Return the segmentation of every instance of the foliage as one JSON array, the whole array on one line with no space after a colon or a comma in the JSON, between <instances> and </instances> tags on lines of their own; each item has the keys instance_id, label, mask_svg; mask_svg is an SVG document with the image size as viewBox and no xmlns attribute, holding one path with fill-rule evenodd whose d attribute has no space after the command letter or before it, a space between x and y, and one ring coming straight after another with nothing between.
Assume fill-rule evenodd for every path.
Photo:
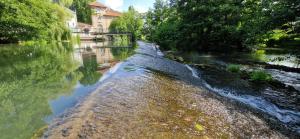
<instances>
[{"instance_id":1,"label":"foliage","mask_svg":"<svg viewBox=\"0 0 300 139\"><path fill-rule=\"evenodd\" d=\"M0 43L15 42L24 40L28 40L40 38L45 39L60 39L68 35L68 29L66 28L65 21L68 19L69 15L64 8L58 4L52 2L48 0L26 0L22 1L16 0L0 0Z\"/></svg>"},{"instance_id":2,"label":"foliage","mask_svg":"<svg viewBox=\"0 0 300 139\"><path fill-rule=\"evenodd\" d=\"M190 47L198 49L197 47L200 46L200 49L207 49L208 46L232 46L232 45L236 46L240 46L240 28L237 26L239 22L241 9L240 8L240 4L237 0L217 1L204 1L198 2L190 0L186 5L184 0L179 0L177 6L178 4L177 10L180 14L182 19L180 30L181 34L180 45L184 46L190 43Z\"/></svg>"},{"instance_id":3,"label":"foliage","mask_svg":"<svg viewBox=\"0 0 300 139\"><path fill-rule=\"evenodd\" d=\"M109 28L110 31L113 32L131 32L133 36L132 36L133 38L131 39L135 40L141 38L141 34L143 26L143 21L140 14L131 6L130 6L127 12L124 12L121 17L118 18L113 20Z\"/></svg>"},{"instance_id":4,"label":"foliage","mask_svg":"<svg viewBox=\"0 0 300 139\"><path fill-rule=\"evenodd\" d=\"M91 23L92 21L91 17L92 11L88 4L91 2L96 1L94 0L73 0L73 5L72 5L76 10L77 14L77 18L79 22L87 23Z\"/></svg>"},{"instance_id":5,"label":"foliage","mask_svg":"<svg viewBox=\"0 0 300 139\"><path fill-rule=\"evenodd\" d=\"M239 65L233 64L229 64L231 65L228 65L226 69L228 69L226 70L234 73L237 73L241 71L241 66Z\"/></svg>"},{"instance_id":6,"label":"foliage","mask_svg":"<svg viewBox=\"0 0 300 139\"><path fill-rule=\"evenodd\" d=\"M299 39L300 19L300 0L263 0L265 1L257 0L209 0L205 1L185 0L171 0L167 1L163 0L155 0L154 9L150 10L146 15L144 30L144 34L148 40L156 42L164 48L169 49L175 47L182 50L197 50L201 49L210 50L222 50L230 48L241 49L252 49L258 46L265 46L268 41L272 41L274 37L278 40L293 40L298 37Z\"/></svg>"},{"instance_id":7,"label":"foliage","mask_svg":"<svg viewBox=\"0 0 300 139\"><path fill-rule=\"evenodd\" d=\"M72 5L73 1L74 0L54 0L54 2L56 2L60 4L65 7L70 7Z\"/></svg>"},{"instance_id":8,"label":"foliage","mask_svg":"<svg viewBox=\"0 0 300 139\"><path fill-rule=\"evenodd\" d=\"M255 70L257 71L254 71L250 73L250 80L255 81L269 81L273 80L272 76L264 71L260 70Z\"/></svg>"},{"instance_id":9,"label":"foliage","mask_svg":"<svg viewBox=\"0 0 300 139\"><path fill-rule=\"evenodd\" d=\"M170 6L166 1L162 0L156 0L155 4L154 5L154 9L151 9L148 13L147 11L143 32L147 40L154 41L160 45L162 49L170 49L175 48L179 38L178 33L177 35L179 24L178 17L175 11L175 9Z\"/></svg>"}]
</instances>

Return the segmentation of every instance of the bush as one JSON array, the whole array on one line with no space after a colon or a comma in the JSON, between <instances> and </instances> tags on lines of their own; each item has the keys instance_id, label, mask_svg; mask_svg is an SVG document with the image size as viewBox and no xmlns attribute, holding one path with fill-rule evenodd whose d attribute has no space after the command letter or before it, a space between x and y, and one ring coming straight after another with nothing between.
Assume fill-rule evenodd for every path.
<instances>
[{"instance_id":1,"label":"bush","mask_svg":"<svg viewBox=\"0 0 300 139\"><path fill-rule=\"evenodd\" d=\"M273 79L272 76L264 71L260 70L256 71L254 71L250 73L250 80L253 81L271 81Z\"/></svg>"},{"instance_id":2,"label":"bush","mask_svg":"<svg viewBox=\"0 0 300 139\"><path fill-rule=\"evenodd\" d=\"M241 68L241 66L239 65L233 64L231 64L227 66L227 71L231 72L236 73L240 72Z\"/></svg>"}]
</instances>

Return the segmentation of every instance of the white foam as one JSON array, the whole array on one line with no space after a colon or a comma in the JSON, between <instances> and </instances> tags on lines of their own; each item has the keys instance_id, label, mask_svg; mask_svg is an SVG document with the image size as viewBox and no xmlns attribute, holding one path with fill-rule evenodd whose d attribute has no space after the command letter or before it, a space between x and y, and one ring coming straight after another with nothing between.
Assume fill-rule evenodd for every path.
<instances>
[{"instance_id":1,"label":"white foam","mask_svg":"<svg viewBox=\"0 0 300 139\"><path fill-rule=\"evenodd\" d=\"M282 109L270 102L264 99L264 98L252 96L250 95L236 95L239 94L234 92L234 91L227 89L221 89L213 87L206 82L204 81L204 86L210 90L217 93L222 96L228 98L241 102L254 108L258 109L271 115L275 117L279 120L284 123L288 123L299 122L300 120L300 112L291 110ZM199 74L196 69L193 68L188 65L184 65L192 72L192 76L196 78L199 78Z\"/></svg>"},{"instance_id":2,"label":"white foam","mask_svg":"<svg viewBox=\"0 0 300 139\"><path fill-rule=\"evenodd\" d=\"M111 77L111 75L117 71L123 63L124 62L121 62L117 64L113 67L101 77L100 82L104 81L105 80L110 77Z\"/></svg>"},{"instance_id":3,"label":"white foam","mask_svg":"<svg viewBox=\"0 0 300 139\"><path fill-rule=\"evenodd\" d=\"M109 73L113 74L114 73L118 70L123 63L124 62L119 62L121 63L116 64L114 67L109 70Z\"/></svg>"},{"instance_id":4,"label":"white foam","mask_svg":"<svg viewBox=\"0 0 300 139\"><path fill-rule=\"evenodd\" d=\"M164 55L158 48L157 53L157 55L163 57Z\"/></svg>"},{"instance_id":5,"label":"white foam","mask_svg":"<svg viewBox=\"0 0 300 139\"><path fill-rule=\"evenodd\" d=\"M192 72L192 76L196 78L201 78L198 76L198 72L193 68L186 64L185 66Z\"/></svg>"},{"instance_id":6,"label":"white foam","mask_svg":"<svg viewBox=\"0 0 300 139\"><path fill-rule=\"evenodd\" d=\"M209 89L215 92L224 97L225 97L236 100L243 103L267 113L275 117L282 122L285 123L295 122L300 120L300 112L296 112L296 111L282 109L260 97L258 97L247 95L236 95L233 91L222 89L215 88L205 82L204 85Z\"/></svg>"}]
</instances>

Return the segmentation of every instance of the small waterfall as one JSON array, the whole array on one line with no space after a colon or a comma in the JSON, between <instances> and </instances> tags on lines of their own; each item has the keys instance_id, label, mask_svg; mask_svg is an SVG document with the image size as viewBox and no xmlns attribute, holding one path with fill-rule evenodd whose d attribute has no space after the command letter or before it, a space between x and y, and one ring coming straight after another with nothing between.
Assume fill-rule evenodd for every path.
<instances>
[{"instance_id":1,"label":"small waterfall","mask_svg":"<svg viewBox=\"0 0 300 139\"><path fill-rule=\"evenodd\" d=\"M193 68L186 64L185 66L192 72L192 76L196 78L201 78L197 75L199 74L196 69Z\"/></svg>"},{"instance_id":2,"label":"small waterfall","mask_svg":"<svg viewBox=\"0 0 300 139\"><path fill-rule=\"evenodd\" d=\"M117 64L113 67L106 73L101 77L100 82L101 82L112 76L112 74L114 74L120 67L123 63L124 62L121 62Z\"/></svg>"},{"instance_id":3,"label":"small waterfall","mask_svg":"<svg viewBox=\"0 0 300 139\"><path fill-rule=\"evenodd\" d=\"M268 101L263 98L249 95L238 95L238 93L233 90L213 87L204 80L202 80L203 82L203 86L212 91L223 97L224 97L235 100L242 103L266 113L276 118L283 123L291 125L295 127L291 127L297 132L300 133L300 128L296 126L300 123L300 112L280 108L274 104ZM193 77L198 78L200 79L200 75L198 71L192 67L188 65L184 65L191 71Z\"/></svg>"}]
</instances>

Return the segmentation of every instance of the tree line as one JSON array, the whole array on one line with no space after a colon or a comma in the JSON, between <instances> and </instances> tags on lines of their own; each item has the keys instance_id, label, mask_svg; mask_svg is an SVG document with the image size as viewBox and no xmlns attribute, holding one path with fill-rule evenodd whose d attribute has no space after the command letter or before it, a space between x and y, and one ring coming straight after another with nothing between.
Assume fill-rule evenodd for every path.
<instances>
[{"instance_id":1,"label":"tree line","mask_svg":"<svg viewBox=\"0 0 300 139\"><path fill-rule=\"evenodd\" d=\"M0 43L11 43L20 41L24 40L41 39L54 39L59 40L64 39L68 37L70 33L69 29L66 26L66 21L70 16L70 12L69 14L64 6L69 6L72 2L72 0L61 0L57 2L53 1L45 0L0 0Z\"/></svg>"},{"instance_id":2,"label":"tree line","mask_svg":"<svg viewBox=\"0 0 300 139\"><path fill-rule=\"evenodd\" d=\"M300 44L299 37L300 39L300 0L217 0L156 0L153 9L146 13L144 28L143 33L147 40L157 42L163 49L197 50L220 50L236 48L237 49L251 49L263 46L270 46L278 44L283 41L292 41Z\"/></svg>"}]
</instances>

